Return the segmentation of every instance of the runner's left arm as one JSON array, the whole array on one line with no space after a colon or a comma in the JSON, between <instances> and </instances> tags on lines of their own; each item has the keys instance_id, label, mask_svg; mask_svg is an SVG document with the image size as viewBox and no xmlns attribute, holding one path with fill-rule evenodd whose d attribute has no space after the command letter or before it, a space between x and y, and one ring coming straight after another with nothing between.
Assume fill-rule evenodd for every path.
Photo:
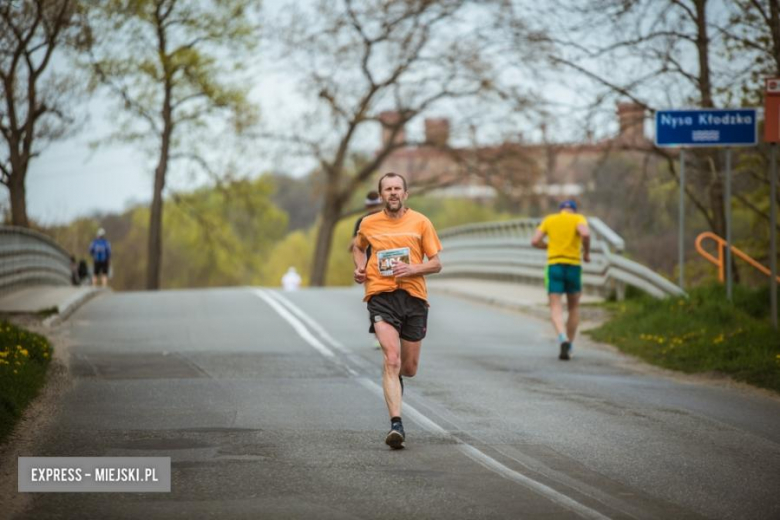
<instances>
[{"instance_id":1,"label":"runner's left arm","mask_svg":"<svg viewBox=\"0 0 780 520\"><path fill-rule=\"evenodd\" d=\"M412 276L422 276L441 272L442 266L438 253L431 257L425 262L418 264L408 264L401 262L396 262L393 267L393 273L396 278L400 278Z\"/></svg>"},{"instance_id":2,"label":"runner's left arm","mask_svg":"<svg viewBox=\"0 0 780 520\"><path fill-rule=\"evenodd\" d=\"M590 235L589 228L586 222L577 225L577 231L580 236L582 241L583 251L583 259L586 263L590 261Z\"/></svg>"}]
</instances>

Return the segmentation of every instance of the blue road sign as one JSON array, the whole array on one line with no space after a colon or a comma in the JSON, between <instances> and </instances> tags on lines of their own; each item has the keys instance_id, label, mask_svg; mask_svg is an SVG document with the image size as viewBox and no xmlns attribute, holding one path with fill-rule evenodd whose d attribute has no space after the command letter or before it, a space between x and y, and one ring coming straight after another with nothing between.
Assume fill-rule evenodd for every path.
<instances>
[{"instance_id":1,"label":"blue road sign","mask_svg":"<svg viewBox=\"0 0 780 520\"><path fill-rule=\"evenodd\" d=\"M714 147L737 146L748 146L757 144L757 109L753 108L738 109L664 110L656 112L655 120L656 134L656 145L660 147L679 146L689 147L694 146Z\"/></svg>"}]
</instances>

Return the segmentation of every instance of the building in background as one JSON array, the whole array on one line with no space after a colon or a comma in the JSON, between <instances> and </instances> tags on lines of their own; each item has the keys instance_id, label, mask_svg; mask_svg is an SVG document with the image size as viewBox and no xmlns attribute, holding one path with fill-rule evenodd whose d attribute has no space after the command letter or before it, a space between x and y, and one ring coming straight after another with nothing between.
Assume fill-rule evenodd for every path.
<instances>
[{"instance_id":1,"label":"building in background","mask_svg":"<svg viewBox=\"0 0 780 520\"><path fill-rule=\"evenodd\" d=\"M617 103L619 130L615 137L595 142L530 144L521 142L506 142L495 146L455 147L450 142L450 121L445 118L428 118L424 120L425 130L425 144L411 146L402 144L406 141L406 129L402 127L393 137L392 126L398 123L400 116L397 112L389 111L381 113L383 146L393 140L399 147L386 158L378 169L382 172L393 171L404 175L416 189L438 183L445 186L433 192L440 196L456 196L486 200L494 198L500 192L516 203L520 211L527 214L544 213L564 197L581 197L597 189L599 182L609 182L609 179L598 179L601 165L617 156L632 162L640 162L648 158L653 145L644 133L645 111L642 106L632 103Z\"/></svg>"}]
</instances>

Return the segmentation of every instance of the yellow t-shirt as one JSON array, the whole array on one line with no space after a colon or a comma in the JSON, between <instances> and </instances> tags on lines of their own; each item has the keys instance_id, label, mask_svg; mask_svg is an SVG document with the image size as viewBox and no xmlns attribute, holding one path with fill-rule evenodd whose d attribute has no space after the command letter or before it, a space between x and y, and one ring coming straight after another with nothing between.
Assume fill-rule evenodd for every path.
<instances>
[{"instance_id":1,"label":"yellow t-shirt","mask_svg":"<svg viewBox=\"0 0 780 520\"><path fill-rule=\"evenodd\" d=\"M373 251L366 268L365 301L375 294L403 289L413 296L427 301L427 289L424 276L420 275L396 279L392 274L392 263L397 260L412 264L422 264L424 255L429 259L439 253L442 247L432 223L422 214L407 208L401 219L391 219L382 211L365 217L361 223L356 239L356 245L362 249L370 245Z\"/></svg>"},{"instance_id":2,"label":"yellow t-shirt","mask_svg":"<svg viewBox=\"0 0 780 520\"><path fill-rule=\"evenodd\" d=\"M582 241L577 229L578 224L587 224L587 220L582 214L562 212L554 215L547 216L542 222L538 229L547 234L548 238L548 264L559 264L580 265Z\"/></svg>"}]
</instances>

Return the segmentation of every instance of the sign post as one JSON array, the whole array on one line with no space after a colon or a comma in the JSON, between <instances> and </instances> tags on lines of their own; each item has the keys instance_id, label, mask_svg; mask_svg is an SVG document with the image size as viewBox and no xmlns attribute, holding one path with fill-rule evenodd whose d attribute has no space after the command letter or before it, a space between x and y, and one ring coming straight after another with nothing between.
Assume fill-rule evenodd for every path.
<instances>
[{"instance_id":1,"label":"sign post","mask_svg":"<svg viewBox=\"0 0 780 520\"><path fill-rule=\"evenodd\" d=\"M689 109L657 111L655 116L656 136L655 144L659 147L679 147L681 166L680 174L679 251L680 287L684 289L684 223L685 147L710 147L753 146L757 144L757 112L755 108L743 108L741 109ZM730 301L732 296L731 255L731 214L730 210L731 174L731 149L727 153L726 184L724 198L726 217L726 250L727 296ZM778 100L780 103L780 83L778 83Z\"/></svg>"},{"instance_id":2,"label":"sign post","mask_svg":"<svg viewBox=\"0 0 780 520\"><path fill-rule=\"evenodd\" d=\"M679 287L684 290L684 272L685 250L685 177L685 148L680 149L680 181L679 204L679 235L678 250L679 272Z\"/></svg>"},{"instance_id":3,"label":"sign post","mask_svg":"<svg viewBox=\"0 0 780 520\"><path fill-rule=\"evenodd\" d=\"M733 286L732 259L731 242L732 244L731 233L731 148L726 148L726 174L724 196L725 222L726 228L726 244L725 257L726 267L725 271L726 275L726 283L727 301L732 302Z\"/></svg>"},{"instance_id":4,"label":"sign post","mask_svg":"<svg viewBox=\"0 0 780 520\"><path fill-rule=\"evenodd\" d=\"M765 99L765 125L764 142L771 143L770 186L770 285L770 308L772 325L777 331L778 327L777 276L777 161L776 152L777 144L780 140L780 78L770 78L766 80Z\"/></svg>"}]
</instances>

